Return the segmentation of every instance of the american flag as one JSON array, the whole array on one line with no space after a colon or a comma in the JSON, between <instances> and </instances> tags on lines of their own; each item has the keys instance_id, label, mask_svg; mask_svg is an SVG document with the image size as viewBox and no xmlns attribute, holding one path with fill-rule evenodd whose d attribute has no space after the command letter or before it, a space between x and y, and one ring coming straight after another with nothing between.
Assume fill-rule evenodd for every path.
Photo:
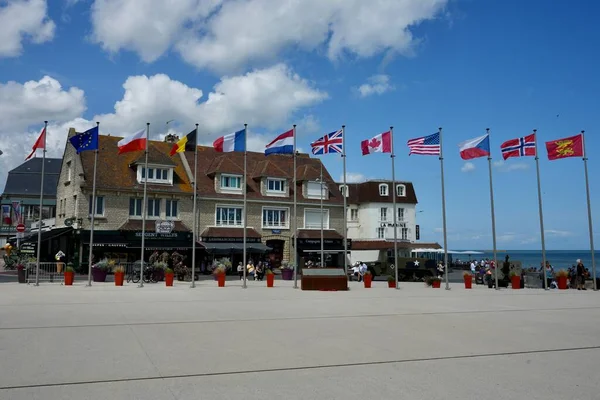
<instances>
[{"instance_id":1,"label":"american flag","mask_svg":"<svg viewBox=\"0 0 600 400\"><path fill-rule=\"evenodd\" d=\"M413 154L424 155L440 155L440 138L439 132L428 136L412 139L411 139L406 143L410 149L409 155Z\"/></svg>"},{"instance_id":2,"label":"american flag","mask_svg":"<svg viewBox=\"0 0 600 400\"><path fill-rule=\"evenodd\" d=\"M343 153L343 131L341 128L340 130L333 132L327 134L322 137L311 143L312 151L313 154L317 155L333 153Z\"/></svg>"}]
</instances>

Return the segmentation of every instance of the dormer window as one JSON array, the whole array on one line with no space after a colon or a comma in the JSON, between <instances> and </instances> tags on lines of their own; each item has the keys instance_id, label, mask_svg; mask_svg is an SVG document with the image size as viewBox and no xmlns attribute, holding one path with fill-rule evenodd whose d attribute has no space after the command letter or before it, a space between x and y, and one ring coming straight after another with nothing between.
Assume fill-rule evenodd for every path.
<instances>
[{"instance_id":1,"label":"dormer window","mask_svg":"<svg viewBox=\"0 0 600 400\"><path fill-rule=\"evenodd\" d=\"M317 181L313 181L311 182L307 182L307 198L314 199L322 199L320 198L327 199L328 197L328 189L327 184Z\"/></svg>"},{"instance_id":2,"label":"dormer window","mask_svg":"<svg viewBox=\"0 0 600 400\"><path fill-rule=\"evenodd\" d=\"M404 185L401 184L396 186L396 195L400 197L405 197L406 195L406 190L405 185Z\"/></svg>"},{"instance_id":3,"label":"dormer window","mask_svg":"<svg viewBox=\"0 0 600 400\"><path fill-rule=\"evenodd\" d=\"M380 184L379 187L379 192L380 196L388 196L388 185L386 184Z\"/></svg>"},{"instance_id":4,"label":"dormer window","mask_svg":"<svg viewBox=\"0 0 600 400\"><path fill-rule=\"evenodd\" d=\"M241 192L242 188L242 177L239 175L234 175L222 174L220 178L220 186L222 191L229 192Z\"/></svg>"},{"instance_id":5,"label":"dormer window","mask_svg":"<svg viewBox=\"0 0 600 400\"><path fill-rule=\"evenodd\" d=\"M285 192L285 180L283 179L267 178L266 183L266 188L267 194L276 195L283 195Z\"/></svg>"},{"instance_id":6,"label":"dormer window","mask_svg":"<svg viewBox=\"0 0 600 400\"><path fill-rule=\"evenodd\" d=\"M148 167L147 169L142 166L138 166L138 182L143 183L146 178L148 183L172 184L173 180L173 169L165 167Z\"/></svg>"}]
</instances>

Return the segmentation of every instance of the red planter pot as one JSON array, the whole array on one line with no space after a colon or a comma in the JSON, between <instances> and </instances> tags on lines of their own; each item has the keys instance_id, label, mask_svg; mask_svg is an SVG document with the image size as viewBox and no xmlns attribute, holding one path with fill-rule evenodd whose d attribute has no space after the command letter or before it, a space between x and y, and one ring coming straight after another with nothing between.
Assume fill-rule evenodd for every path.
<instances>
[{"instance_id":1,"label":"red planter pot","mask_svg":"<svg viewBox=\"0 0 600 400\"><path fill-rule=\"evenodd\" d=\"M225 287L225 281L226 275L222 273L221 274L217 274L218 287Z\"/></svg>"},{"instance_id":2,"label":"red planter pot","mask_svg":"<svg viewBox=\"0 0 600 400\"><path fill-rule=\"evenodd\" d=\"M273 287L274 285L274 279L275 275L273 274L268 274L266 275L267 281L267 287Z\"/></svg>"},{"instance_id":3,"label":"red planter pot","mask_svg":"<svg viewBox=\"0 0 600 400\"><path fill-rule=\"evenodd\" d=\"M464 278L465 289L472 289L472 275L465 275Z\"/></svg>"},{"instance_id":4,"label":"red planter pot","mask_svg":"<svg viewBox=\"0 0 600 400\"><path fill-rule=\"evenodd\" d=\"M165 279L166 286L173 286L174 277L174 273L165 273L164 277Z\"/></svg>"},{"instance_id":5,"label":"red planter pot","mask_svg":"<svg viewBox=\"0 0 600 400\"><path fill-rule=\"evenodd\" d=\"M367 288L371 288L372 279L372 275L368 274L367 274L363 276L364 287Z\"/></svg>"},{"instance_id":6,"label":"red planter pot","mask_svg":"<svg viewBox=\"0 0 600 400\"><path fill-rule=\"evenodd\" d=\"M512 289L516 289L515 290L522 288L520 287L521 277L519 276L512 276L511 279L511 283Z\"/></svg>"},{"instance_id":7,"label":"red planter pot","mask_svg":"<svg viewBox=\"0 0 600 400\"><path fill-rule=\"evenodd\" d=\"M394 281L388 281L388 287L390 288L394 288L395 290L396 286L396 282Z\"/></svg>"},{"instance_id":8,"label":"red planter pot","mask_svg":"<svg viewBox=\"0 0 600 400\"><path fill-rule=\"evenodd\" d=\"M433 281L432 284L432 288L440 288L441 286L441 281Z\"/></svg>"},{"instance_id":9,"label":"red planter pot","mask_svg":"<svg viewBox=\"0 0 600 400\"><path fill-rule=\"evenodd\" d=\"M114 275L115 286L123 286L124 278L124 272L115 272Z\"/></svg>"},{"instance_id":10,"label":"red planter pot","mask_svg":"<svg viewBox=\"0 0 600 400\"><path fill-rule=\"evenodd\" d=\"M64 275L64 284L67 285L73 285L74 277L74 272L65 272Z\"/></svg>"},{"instance_id":11,"label":"red planter pot","mask_svg":"<svg viewBox=\"0 0 600 400\"><path fill-rule=\"evenodd\" d=\"M557 276L557 281L558 289L562 290L566 290L568 287L567 280L568 282L568 277L564 276L559 276L558 278Z\"/></svg>"}]
</instances>

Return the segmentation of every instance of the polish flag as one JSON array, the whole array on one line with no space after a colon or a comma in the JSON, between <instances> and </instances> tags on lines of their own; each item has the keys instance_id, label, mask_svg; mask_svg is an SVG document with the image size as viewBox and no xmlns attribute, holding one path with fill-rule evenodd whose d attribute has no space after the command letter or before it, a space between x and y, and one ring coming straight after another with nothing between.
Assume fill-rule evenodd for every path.
<instances>
[{"instance_id":1,"label":"polish flag","mask_svg":"<svg viewBox=\"0 0 600 400\"><path fill-rule=\"evenodd\" d=\"M138 151L146 149L147 142L146 133L146 129L143 129L130 136L125 137L118 142L118 154L122 154L124 153Z\"/></svg>"},{"instance_id":2,"label":"polish flag","mask_svg":"<svg viewBox=\"0 0 600 400\"><path fill-rule=\"evenodd\" d=\"M378 152L385 153L392 153L392 135L390 131L378 135L372 138L367 140L361 141L361 146L362 154L365 155Z\"/></svg>"},{"instance_id":3,"label":"polish flag","mask_svg":"<svg viewBox=\"0 0 600 400\"><path fill-rule=\"evenodd\" d=\"M218 152L223 152L246 151L246 146L245 129L226 135L215 140L213 144L214 149Z\"/></svg>"}]
</instances>

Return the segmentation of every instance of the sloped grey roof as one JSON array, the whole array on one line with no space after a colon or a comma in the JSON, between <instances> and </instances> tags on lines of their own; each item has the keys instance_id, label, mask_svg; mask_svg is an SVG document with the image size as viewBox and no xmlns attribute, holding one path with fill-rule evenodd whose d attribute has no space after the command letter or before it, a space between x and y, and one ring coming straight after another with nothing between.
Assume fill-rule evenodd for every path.
<instances>
[{"instance_id":1,"label":"sloped grey roof","mask_svg":"<svg viewBox=\"0 0 600 400\"><path fill-rule=\"evenodd\" d=\"M42 159L40 156L27 161L9 172L4 190L3 196L10 195L18 195L35 196L40 194ZM56 196L57 185L61 169L62 159L56 158L46 158L44 177L44 196Z\"/></svg>"}]
</instances>

